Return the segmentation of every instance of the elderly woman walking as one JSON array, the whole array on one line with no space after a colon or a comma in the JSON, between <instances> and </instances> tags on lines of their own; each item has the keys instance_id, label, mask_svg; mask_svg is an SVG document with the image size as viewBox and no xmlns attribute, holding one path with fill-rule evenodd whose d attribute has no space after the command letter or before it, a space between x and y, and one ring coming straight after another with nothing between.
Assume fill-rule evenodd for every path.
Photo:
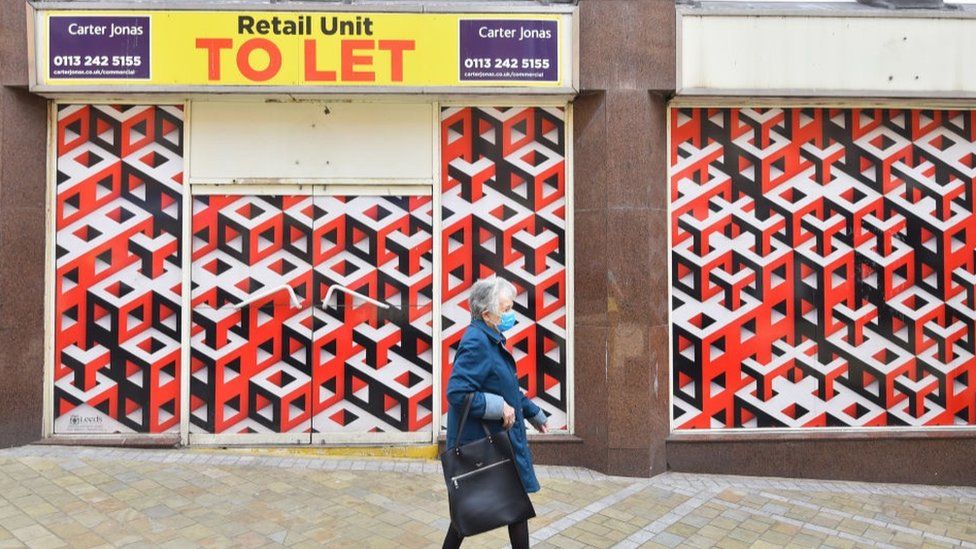
<instances>
[{"instance_id":1,"label":"elderly woman walking","mask_svg":"<svg viewBox=\"0 0 976 549\"><path fill-rule=\"evenodd\" d=\"M525 419L543 433L548 432L546 414L521 392L519 387L514 359L505 346L504 332L515 326L516 316L512 308L516 290L513 284L497 276L475 282L470 291L469 304L471 321L460 343L447 387L447 398L450 405L448 415L447 448L453 447L459 436L461 444L483 438L482 420L493 433L506 430L514 450L517 468L522 482L527 493L537 492L540 487L533 470L532 457L527 441ZM530 547L527 520L508 526L512 547L516 549ZM449 529L443 544L443 548L458 548L463 538L452 525ZM466 423L460 427L460 433L456 426L467 396L473 392L474 396Z\"/></svg>"}]
</instances>

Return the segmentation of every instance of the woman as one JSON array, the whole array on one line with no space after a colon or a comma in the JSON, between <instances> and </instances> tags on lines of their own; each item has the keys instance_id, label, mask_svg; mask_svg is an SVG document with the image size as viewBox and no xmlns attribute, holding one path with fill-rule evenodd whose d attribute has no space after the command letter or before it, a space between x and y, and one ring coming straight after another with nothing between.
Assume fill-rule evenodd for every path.
<instances>
[{"instance_id":1,"label":"woman","mask_svg":"<svg viewBox=\"0 0 976 549\"><path fill-rule=\"evenodd\" d=\"M517 289L509 282L497 277L476 281L470 290L469 305L472 320L460 343L447 387L447 398L450 405L448 415L447 447L453 447L458 436L462 445L485 436L480 424L483 419L493 433L508 429L520 476L527 493L537 492L540 488L533 469L532 456L527 443L525 419L543 433L548 431L546 414L520 391L514 359L506 348L504 332L515 326L516 318L512 307ZM510 539L513 549L530 547L527 520L508 526ZM464 538L451 525L442 546L446 549L459 547ZM475 393L467 421L457 433L458 414L462 413L466 396L471 392Z\"/></svg>"}]
</instances>

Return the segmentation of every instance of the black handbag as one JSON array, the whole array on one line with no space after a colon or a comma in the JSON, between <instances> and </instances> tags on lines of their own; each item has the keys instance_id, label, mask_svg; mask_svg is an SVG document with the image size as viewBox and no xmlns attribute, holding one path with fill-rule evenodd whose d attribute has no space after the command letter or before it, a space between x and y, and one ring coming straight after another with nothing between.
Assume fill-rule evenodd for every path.
<instances>
[{"instance_id":1,"label":"black handbag","mask_svg":"<svg viewBox=\"0 0 976 549\"><path fill-rule=\"evenodd\" d=\"M462 415L458 424L456 442L453 448L446 449L440 456L448 493L451 521L456 531L463 536L469 536L526 520L535 516L535 511L521 481L507 430L492 434L485 423L480 421L487 437L464 445L460 445L461 431L468 417L474 393L469 393L466 398Z\"/></svg>"}]
</instances>

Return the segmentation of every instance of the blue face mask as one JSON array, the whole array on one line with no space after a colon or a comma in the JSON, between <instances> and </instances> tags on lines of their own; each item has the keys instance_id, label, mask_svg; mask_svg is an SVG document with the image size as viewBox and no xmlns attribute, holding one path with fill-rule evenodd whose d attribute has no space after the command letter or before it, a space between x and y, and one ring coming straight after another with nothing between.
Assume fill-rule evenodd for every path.
<instances>
[{"instance_id":1,"label":"blue face mask","mask_svg":"<svg viewBox=\"0 0 976 549\"><path fill-rule=\"evenodd\" d=\"M516 315L514 311L510 310L500 315L500 321L497 327L499 331L503 332L508 330L515 326L516 322Z\"/></svg>"}]
</instances>

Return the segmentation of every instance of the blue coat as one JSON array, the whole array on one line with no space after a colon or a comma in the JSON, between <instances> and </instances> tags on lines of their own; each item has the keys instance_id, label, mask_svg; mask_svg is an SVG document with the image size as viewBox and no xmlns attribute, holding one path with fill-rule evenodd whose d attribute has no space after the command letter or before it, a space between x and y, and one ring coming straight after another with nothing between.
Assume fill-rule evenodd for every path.
<instances>
[{"instance_id":1,"label":"blue coat","mask_svg":"<svg viewBox=\"0 0 976 549\"><path fill-rule=\"evenodd\" d=\"M446 443L447 448L453 447L458 436L457 427L467 393L476 392L468 418L460 433L461 445L485 437L484 432L479 423L483 418L492 432L503 431L502 406L506 402L515 409L516 420L509 433L520 476L527 492L537 492L540 487L533 468L531 451L528 446L524 419L528 419L534 426L540 426L546 422L546 414L521 392L518 382L514 358L505 347L505 337L480 319L474 319L466 330L458 349L447 386L447 397L449 404Z\"/></svg>"}]
</instances>

